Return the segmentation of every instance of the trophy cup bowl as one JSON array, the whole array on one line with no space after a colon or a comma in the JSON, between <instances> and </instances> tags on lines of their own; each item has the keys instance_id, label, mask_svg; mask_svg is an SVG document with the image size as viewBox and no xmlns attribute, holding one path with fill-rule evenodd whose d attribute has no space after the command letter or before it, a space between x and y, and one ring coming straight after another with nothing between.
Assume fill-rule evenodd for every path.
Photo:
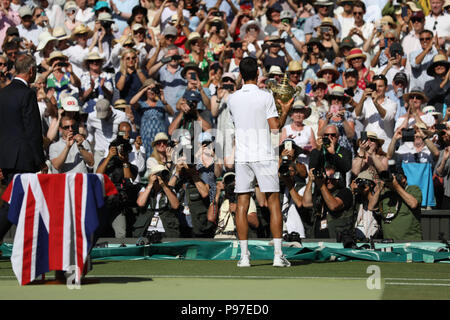
<instances>
[{"instance_id":1,"label":"trophy cup bowl","mask_svg":"<svg viewBox=\"0 0 450 320\"><path fill-rule=\"evenodd\" d=\"M272 92L273 96L275 100L276 107L279 115L281 115L282 109L281 111L281 106L277 101L278 99L284 103L288 102L295 94L300 93L301 89L302 88L298 87L295 88L290 85L286 74L284 74L284 76L280 84L272 83L274 82L269 83L269 88Z\"/></svg>"}]
</instances>

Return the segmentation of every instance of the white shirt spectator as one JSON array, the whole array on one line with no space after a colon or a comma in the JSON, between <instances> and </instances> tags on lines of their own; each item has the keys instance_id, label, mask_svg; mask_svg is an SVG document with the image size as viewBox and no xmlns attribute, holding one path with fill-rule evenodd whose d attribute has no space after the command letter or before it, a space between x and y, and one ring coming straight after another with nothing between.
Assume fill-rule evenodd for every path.
<instances>
[{"instance_id":1,"label":"white shirt spectator","mask_svg":"<svg viewBox=\"0 0 450 320\"><path fill-rule=\"evenodd\" d=\"M411 68L410 84L410 88L419 88L423 90L425 87L425 83L430 80L435 79L428 75L427 72L428 67L432 64L433 58L437 53L436 49L434 47L424 58L420 64L416 64L415 60L419 54L423 52L423 49L420 49L411 53L408 58Z\"/></svg>"},{"instance_id":2,"label":"white shirt spectator","mask_svg":"<svg viewBox=\"0 0 450 320\"><path fill-rule=\"evenodd\" d=\"M35 46L38 46L39 42L38 38L40 34L45 31L41 28L41 27L34 24L29 28L31 29L27 29L22 25L24 24L19 24L17 27L20 36L28 40L28 41L32 41Z\"/></svg>"},{"instance_id":3,"label":"white shirt spectator","mask_svg":"<svg viewBox=\"0 0 450 320\"><path fill-rule=\"evenodd\" d=\"M145 148L142 146L140 146L140 150L136 149L136 145L135 145L134 141L130 141L130 142L132 146L132 150L129 154L129 158L128 159L130 163L130 164L135 165L138 169L138 173L134 181L135 184L141 182L141 175L145 174L146 169L145 152Z\"/></svg>"},{"instance_id":4,"label":"white shirt spectator","mask_svg":"<svg viewBox=\"0 0 450 320\"><path fill-rule=\"evenodd\" d=\"M103 152L108 155L109 149L109 145L117 136L118 129L118 125L122 122L129 122L129 121L124 112L116 109L112 109L112 114L108 120L102 120L97 117L97 110L89 113L87 121L87 128L88 134L87 141L91 143L91 144L95 143L94 151Z\"/></svg>"},{"instance_id":5,"label":"white shirt spectator","mask_svg":"<svg viewBox=\"0 0 450 320\"><path fill-rule=\"evenodd\" d=\"M79 150L76 141L71 147L65 161L59 170L53 169L59 173L88 173L88 168L91 168L85 162ZM53 143L49 146L49 159L52 160L58 157L63 151L66 146L66 140L61 138L57 142ZM92 152L91 147L88 141L84 140L82 145L88 152Z\"/></svg>"},{"instance_id":6,"label":"white shirt spectator","mask_svg":"<svg viewBox=\"0 0 450 320\"><path fill-rule=\"evenodd\" d=\"M349 17L350 18L345 18L341 15L337 15L337 18L341 26L341 40L347 36L349 32L354 26L354 20L353 16Z\"/></svg>"},{"instance_id":7,"label":"white shirt spectator","mask_svg":"<svg viewBox=\"0 0 450 320\"><path fill-rule=\"evenodd\" d=\"M370 131L375 132L380 139L386 140L382 147L383 151L387 153L387 150L394 133L394 128L395 116L397 108L397 104L391 100L387 96L381 104L382 107L386 110L386 114L384 118L382 118L374 104L372 98L368 97L364 103L363 106L360 117L357 118L362 122L364 127L364 131Z\"/></svg>"},{"instance_id":8,"label":"white shirt spectator","mask_svg":"<svg viewBox=\"0 0 450 320\"><path fill-rule=\"evenodd\" d=\"M244 84L242 88L230 95L228 102L229 109L235 125L235 143L236 147L235 158L235 162L247 162L270 161L276 159L273 146L272 145L270 129L267 119L279 116L276 108L274 99L271 93L260 89L255 84Z\"/></svg>"},{"instance_id":9,"label":"white shirt spectator","mask_svg":"<svg viewBox=\"0 0 450 320\"><path fill-rule=\"evenodd\" d=\"M359 27L354 24L352 25L343 38L348 36L350 30L354 28L356 28L361 31L363 35L366 40L370 38L372 32L374 27L373 23L369 22L365 22L361 27ZM362 48L364 44L363 38L362 40L360 36L359 36L355 34L351 37L355 44L355 47Z\"/></svg>"},{"instance_id":10,"label":"white shirt spectator","mask_svg":"<svg viewBox=\"0 0 450 320\"><path fill-rule=\"evenodd\" d=\"M78 22L83 23L81 24L87 25L92 22L95 21L95 14L91 7L85 7L87 8L83 10L79 9L78 10L75 17L75 21Z\"/></svg>"},{"instance_id":11,"label":"white shirt spectator","mask_svg":"<svg viewBox=\"0 0 450 320\"><path fill-rule=\"evenodd\" d=\"M286 189L284 192L282 201L281 205L282 213L285 217L286 221L285 222L283 218L283 232L291 233L296 232L300 234L300 238L305 238L305 230L298 211L294 202L292 198L289 193L289 190ZM305 186L298 191L299 196L303 196L305 188Z\"/></svg>"},{"instance_id":12,"label":"white shirt spectator","mask_svg":"<svg viewBox=\"0 0 450 320\"><path fill-rule=\"evenodd\" d=\"M435 121L434 117L430 114L425 114L420 116L421 121L425 123L428 127L431 127L433 124L434 126ZM401 116L400 116L395 123L394 132L402 125L406 118L406 114ZM408 123L407 128L411 128L415 125L416 121L414 117L410 117L408 120Z\"/></svg>"},{"instance_id":13,"label":"white shirt spectator","mask_svg":"<svg viewBox=\"0 0 450 320\"><path fill-rule=\"evenodd\" d=\"M78 76L76 77L80 78L84 70L83 69L83 63L85 58L89 52L89 48L87 47L83 49L80 45L76 44L78 45L72 46L63 51L64 54L68 57L69 61L72 65L73 69L73 72ZM97 48L94 48L93 51L97 50Z\"/></svg>"}]
</instances>

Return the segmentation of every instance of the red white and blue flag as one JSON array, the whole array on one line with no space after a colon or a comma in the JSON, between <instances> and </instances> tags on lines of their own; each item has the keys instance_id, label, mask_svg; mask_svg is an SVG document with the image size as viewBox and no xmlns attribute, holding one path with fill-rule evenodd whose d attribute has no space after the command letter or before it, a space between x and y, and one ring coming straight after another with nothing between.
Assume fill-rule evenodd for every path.
<instances>
[{"instance_id":1,"label":"red white and blue flag","mask_svg":"<svg viewBox=\"0 0 450 320\"><path fill-rule=\"evenodd\" d=\"M53 270L69 270L69 266L77 266L78 281L84 268L85 262L92 245L92 237L98 225L97 210L104 205L104 197L118 193L116 188L106 175L73 173L75 174L17 174L13 179L2 197L10 206L8 214L8 219L17 226L11 258L13 270L20 284L24 285L32 281L40 275Z\"/></svg>"}]
</instances>

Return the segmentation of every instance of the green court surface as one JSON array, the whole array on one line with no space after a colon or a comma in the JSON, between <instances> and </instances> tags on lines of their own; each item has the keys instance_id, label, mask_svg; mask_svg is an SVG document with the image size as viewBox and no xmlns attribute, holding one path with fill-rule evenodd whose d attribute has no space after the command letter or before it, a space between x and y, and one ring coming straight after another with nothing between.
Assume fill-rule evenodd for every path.
<instances>
[{"instance_id":1,"label":"green court surface","mask_svg":"<svg viewBox=\"0 0 450 320\"><path fill-rule=\"evenodd\" d=\"M349 262L325 262L293 261L291 268L273 268L270 260L254 260L251 268L236 268L236 261L145 260L133 261L94 261L93 269L87 277L97 279L100 283L81 285L80 289L70 289L64 285L34 285L20 286L13 274L9 260L0 260L0 299L32 299L36 300L59 299L112 299L187 300L317 300L362 300L419 299L450 300L450 264L404 263L386 263L359 261ZM372 265L379 267L380 277L379 288L376 287L377 282L367 278L374 275L368 271ZM48 273L47 279L53 278L53 273Z\"/></svg>"}]
</instances>

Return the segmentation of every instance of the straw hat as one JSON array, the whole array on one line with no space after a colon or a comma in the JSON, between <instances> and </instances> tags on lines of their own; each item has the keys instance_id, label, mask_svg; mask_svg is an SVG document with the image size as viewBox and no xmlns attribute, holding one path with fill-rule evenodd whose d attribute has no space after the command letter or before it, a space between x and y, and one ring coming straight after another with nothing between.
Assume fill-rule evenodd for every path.
<instances>
[{"instance_id":1,"label":"straw hat","mask_svg":"<svg viewBox=\"0 0 450 320\"><path fill-rule=\"evenodd\" d=\"M394 26L396 25L392 17L390 16L384 16L379 20L381 21L379 21L381 25L386 23L392 25L390 26Z\"/></svg>"},{"instance_id":2,"label":"straw hat","mask_svg":"<svg viewBox=\"0 0 450 320\"><path fill-rule=\"evenodd\" d=\"M338 30L336 26L334 24L332 18L328 17L324 17L320 25L320 27L329 27L333 28L334 33L335 37L338 33Z\"/></svg>"},{"instance_id":3,"label":"straw hat","mask_svg":"<svg viewBox=\"0 0 450 320\"><path fill-rule=\"evenodd\" d=\"M75 1L67 1L64 6L64 11L66 11L70 9L72 9L76 11L79 9Z\"/></svg>"},{"instance_id":4,"label":"straw hat","mask_svg":"<svg viewBox=\"0 0 450 320\"><path fill-rule=\"evenodd\" d=\"M97 51L90 51L85 57L83 61L84 66L87 70L88 68L88 61L102 60L102 64L104 63L105 59L99 55Z\"/></svg>"},{"instance_id":5,"label":"straw hat","mask_svg":"<svg viewBox=\"0 0 450 320\"><path fill-rule=\"evenodd\" d=\"M302 66L300 62L295 60L291 60L288 65L287 72L301 71L302 70Z\"/></svg>"},{"instance_id":6,"label":"straw hat","mask_svg":"<svg viewBox=\"0 0 450 320\"><path fill-rule=\"evenodd\" d=\"M406 5L411 9L411 11L415 12L419 12L420 11L421 13L421 9L417 7L417 5L412 1L408 1L407 3L406 1ZM448 0L446 2L447 4ZM444 6L445 8L445 5Z\"/></svg>"},{"instance_id":7,"label":"straw hat","mask_svg":"<svg viewBox=\"0 0 450 320\"><path fill-rule=\"evenodd\" d=\"M364 62L367 58L367 57L363 52L361 49L357 48L352 48L354 49L351 49L347 57L346 56L346 61L350 61L351 59L358 58L363 58L364 60Z\"/></svg>"},{"instance_id":8,"label":"straw hat","mask_svg":"<svg viewBox=\"0 0 450 320\"><path fill-rule=\"evenodd\" d=\"M270 74L277 75L283 75L283 73L280 67L275 65L272 65L270 68L269 73L268 71L269 76Z\"/></svg>"},{"instance_id":9,"label":"straw hat","mask_svg":"<svg viewBox=\"0 0 450 320\"><path fill-rule=\"evenodd\" d=\"M436 66L441 65L445 66L447 69L447 71L450 67L450 63L445 55L439 54L438 54L434 56L432 64L428 67L427 72L427 74L433 77L435 76L435 72L434 70Z\"/></svg>"},{"instance_id":10,"label":"straw hat","mask_svg":"<svg viewBox=\"0 0 450 320\"><path fill-rule=\"evenodd\" d=\"M60 51L53 51L47 59L47 64L51 66L54 59L59 58L63 59L67 59L69 58Z\"/></svg>"},{"instance_id":11,"label":"straw hat","mask_svg":"<svg viewBox=\"0 0 450 320\"><path fill-rule=\"evenodd\" d=\"M97 20L98 21L103 21L114 22L114 20L112 18L111 14L107 12L102 12L98 15Z\"/></svg>"},{"instance_id":12,"label":"straw hat","mask_svg":"<svg viewBox=\"0 0 450 320\"><path fill-rule=\"evenodd\" d=\"M52 36L49 32L45 31L46 32L41 33L38 38L39 42L37 47L36 50L39 51L43 50L48 43L49 42L54 40L58 40L58 39Z\"/></svg>"},{"instance_id":13,"label":"straw hat","mask_svg":"<svg viewBox=\"0 0 450 320\"><path fill-rule=\"evenodd\" d=\"M344 99L343 100L344 104L348 102L350 99L351 98L347 95L345 95L345 90L343 87L339 86L335 86L327 95L327 99L330 101L334 98Z\"/></svg>"},{"instance_id":14,"label":"straw hat","mask_svg":"<svg viewBox=\"0 0 450 320\"><path fill-rule=\"evenodd\" d=\"M63 27L55 27L53 30L53 37L60 41L69 39L70 37L70 35L68 35Z\"/></svg>"},{"instance_id":15,"label":"straw hat","mask_svg":"<svg viewBox=\"0 0 450 320\"><path fill-rule=\"evenodd\" d=\"M333 74L333 82L337 80L339 78L340 74L334 65L330 63L325 63L322 67L317 73L317 77L322 78L324 72L327 71L331 71Z\"/></svg>"},{"instance_id":16,"label":"straw hat","mask_svg":"<svg viewBox=\"0 0 450 320\"><path fill-rule=\"evenodd\" d=\"M303 112L301 113L304 113L306 119L311 115L312 111L310 107L306 106L305 106L304 102L300 99L297 99L294 103L292 107L292 112L295 110L299 110Z\"/></svg>"},{"instance_id":17,"label":"straw hat","mask_svg":"<svg viewBox=\"0 0 450 320\"><path fill-rule=\"evenodd\" d=\"M425 94L424 94L422 89L418 88L413 88L410 92L403 95L404 102L405 101L409 101L410 97L410 95L418 95L422 97L423 102L427 102L428 100L428 99Z\"/></svg>"},{"instance_id":18,"label":"straw hat","mask_svg":"<svg viewBox=\"0 0 450 320\"><path fill-rule=\"evenodd\" d=\"M382 146L384 144L385 140L383 139L378 138L377 134L376 133L371 131L367 131L367 138L370 138L374 140L377 140L379 145Z\"/></svg>"},{"instance_id":19,"label":"straw hat","mask_svg":"<svg viewBox=\"0 0 450 320\"><path fill-rule=\"evenodd\" d=\"M72 40L75 40L75 36L78 34L82 34L86 33L88 34L88 38L90 38L93 36L94 32L89 28L83 24L76 26L75 28L72 32L71 37Z\"/></svg>"},{"instance_id":20,"label":"straw hat","mask_svg":"<svg viewBox=\"0 0 450 320\"><path fill-rule=\"evenodd\" d=\"M194 40L198 40L199 39L203 40L202 36L197 32L191 32L188 37L188 41L187 39L185 46L190 52L191 50L191 44Z\"/></svg>"},{"instance_id":21,"label":"straw hat","mask_svg":"<svg viewBox=\"0 0 450 320\"><path fill-rule=\"evenodd\" d=\"M313 6L331 6L335 4L331 1L325 0L316 0L313 4Z\"/></svg>"},{"instance_id":22,"label":"straw hat","mask_svg":"<svg viewBox=\"0 0 450 320\"><path fill-rule=\"evenodd\" d=\"M199 75L201 72L201 70L195 62L188 62L190 63L186 63L182 71L181 72L181 76L184 78L186 78L186 74L188 70L195 70Z\"/></svg>"},{"instance_id":23,"label":"straw hat","mask_svg":"<svg viewBox=\"0 0 450 320\"><path fill-rule=\"evenodd\" d=\"M116 100L113 107L116 109L125 109L129 106L131 106L126 102L127 101L123 99L120 99Z\"/></svg>"},{"instance_id":24,"label":"straw hat","mask_svg":"<svg viewBox=\"0 0 450 320\"><path fill-rule=\"evenodd\" d=\"M156 143L156 142L161 141L169 141L168 135L163 132L158 132L160 133L157 133L151 145L153 146L151 147L154 147Z\"/></svg>"}]
</instances>

